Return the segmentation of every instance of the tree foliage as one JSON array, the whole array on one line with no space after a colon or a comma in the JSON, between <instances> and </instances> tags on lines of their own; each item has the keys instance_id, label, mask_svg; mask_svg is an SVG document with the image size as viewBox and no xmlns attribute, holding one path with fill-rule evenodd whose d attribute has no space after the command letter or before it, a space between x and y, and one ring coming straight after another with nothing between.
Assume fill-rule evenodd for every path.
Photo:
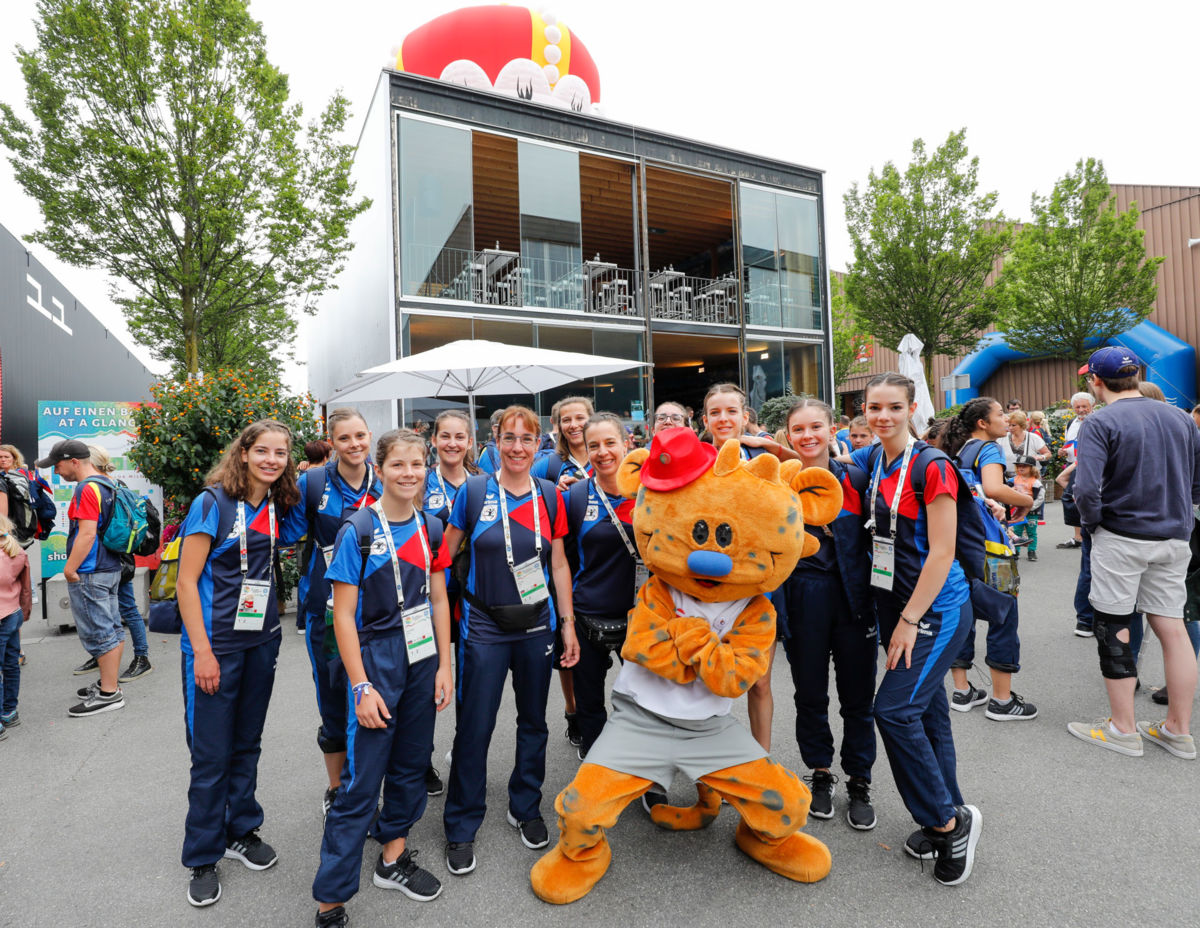
<instances>
[{"instance_id":1,"label":"tree foliage","mask_svg":"<svg viewBox=\"0 0 1200 928\"><path fill-rule=\"evenodd\" d=\"M913 141L911 162L903 173L889 161L878 174L871 171L864 190L855 182L844 197L848 227L854 250L854 262L845 279L845 293L867 332L893 348L911 331L925 344L924 361L927 379L931 379L933 354L954 354L973 347L980 333L994 321L994 310L983 300L988 275L1011 238L1001 213L995 212L996 192L978 194L978 158L969 158L964 129L953 133L930 155L921 139Z\"/></svg>"},{"instance_id":2,"label":"tree foliage","mask_svg":"<svg viewBox=\"0 0 1200 928\"><path fill-rule=\"evenodd\" d=\"M856 365L862 363L862 359L870 345L870 336L866 333L855 309L846 299L844 285L837 275L831 275L830 282L831 306L831 332L833 380L835 389L849 377Z\"/></svg>"},{"instance_id":3,"label":"tree foliage","mask_svg":"<svg viewBox=\"0 0 1200 928\"><path fill-rule=\"evenodd\" d=\"M18 183L40 204L45 227L31 237L71 264L104 269L113 280L113 298L123 309L134 338L182 372L254 365L274 369L289 356L297 325L292 310L312 311L341 268L349 248L348 225L368 201L353 202L352 147L336 141L350 113L340 92L302 134L300 105L288 104L288 79L267 60L263 29L248 13L246 0L39 0L36 47L17 50L34 125L24 123L9 104L0 103L0 141L8 150Z\"/></svg>"},{"instance_id":4,"label":"tree foliage","mask_svg":"<svg viewBox=\"0 0 1200 928\"><path fill-rule=\"evenodd\" d=\"M262 418L278 419L292 430L292 456L302 461L304 444L320 436L313 398L289 396L280 381L264 372L217 371L198 381L161 380L152 389L152 401L135 412L138 435L130 450L130 459L146 478L163 489L167 521L180 521L194 497L203 489L205 477L245 426Z\"/></svg>"},{"instance_id":5,"label":"tree foliage","mask_svg":"<svg viewBox=\"0 0 1200 928\"><path fill-rule=\"evenodd\" d=\"M1119 213L1102 162L1090 158L1077 162L1074 171L1059 179L1049 197L1032 196L1033 221L1020 229L993 293L1009 345L1025 353L1083 360L1090 339L1105 340L1128 330L1149 316L1157 293L1156 274L1163 257L1146 258L1143 231L1136 227L1139 214L1136 204Z\"/></svg>"}]
</instances>

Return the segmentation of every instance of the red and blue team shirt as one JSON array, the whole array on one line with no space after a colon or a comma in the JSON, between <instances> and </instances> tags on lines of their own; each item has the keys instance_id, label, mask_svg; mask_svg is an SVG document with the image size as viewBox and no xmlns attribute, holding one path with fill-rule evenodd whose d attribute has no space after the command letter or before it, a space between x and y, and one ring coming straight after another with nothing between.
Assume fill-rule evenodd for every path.
<instances>
[{"instance_id":1,"label":"red and blue team shirt","mask_svg":"<svg viewBox=\"0 0 1200 928\"><path fill-rule=\"evenodd\" d=\"M535 477L548 480L556 485L563 475L582 480L593 475L594 471L590 463L585 461L582 469L569 459L564 459L555 450L535 459L530 472Z\"/></svg>"},{"instance_id":2,"label":"red and blue team shirt","mask_svg":"<svg viewBox=\"0 0 1200 928\"><path fill-rule=\"evenodd\" d=\"M573 602L576 613L608 617L623 616L634 606L636 563L622 539L622 534L637 550L632 522L635 501L619 495L605 494L622 527L620 534L612 522L600 496L603 492L594 477L572 485L567 494L568 544L578 565L573 578Z\"/></svg>"},{"instance_id":3,"label":"red and blue team shirt","mask_svg":"<svg viewBox=\"0 0 1200 928\"><path fill-rule=\"evenodd\" d=\"M805 526L805 531L818 542L821 548L814 554L800 559L797 564L797 571L838 573L837 552L832 531L839 520L850 519L862 523L863 502L858 490L852 483L850 468L831 461L831 471L837 476L842 486L843 496L842 508L834 522L826 526Z\"/></svg>"},{"instance_id":4,"label":"red and blue team shirt","mask_svg":"<svg viewBox=\"0 0 1200 928\"><path fill-rule=\"evenodd\" d=\"M69 524L66 551L68 558L72 552L81 521L93 521L97 523L97 530L91 548L77 568L78 574L120 571L121 567L118 556L103 546L101 536L111 516L114 496L114 491L100 480L86 479L78 484L73 493L68 509Z\"/></svg>"},{"instance_id":5,"label":"red and blue team shirt","mask_svg":"<svg viewBox=\"0 0 1200 928\"><path fill-rule=\"evenodd\" d=\"M489 475L482 507L475 525L467 525L467 492L458 493L448 524L463 531L471 548L471 563L466 590L488 605L520 605L520 598L514 576L507 563L499 503L500 488L495 475ZM564 500L554 485L543 479L537 482L537 501L542 539L541 562L548 589L552 587L550 568L552 540L564 537L568 533ZM515 495L505 491L510 523L514 563L519 564L536 556L534 525L534 503L530 493ZM521 640L529 636L524 632L503 634L491 618L472 608L464 601L459 629L463 641L469 637L481 643ZM549 617L548 630L556 628L557 620L552 598L545 602ZM546 502L547 497L553 498L554 518L550 514Z\"/></svg>"},{"instance_id":6,"label":"red and blue team shirt","mask_svg":"<svg viewBox=\"0 0 1200 928\"><path fill-rule=\"evenodd\" d=\"M239 602L243 576L241 571L239 536L236 525L237 502L229 497L220 486L210 486L192 502L180 532L186 546L186 536L203 534L211 538L211 546L198 582L198 588L205 628L214 654L226 654L250 649L280 634L276 588L272 581L263 629L255 632L235 631L233 627ZM247 578L253 580L272 580L271 545L267 499L256 507L245 504L247 527ZM288 520L288 511L276 505L276 547L294 543L303 533L303 521L297 534L294 520ZM194 653L185 627L182 632L181 649L188 654Z\"/></svg>"},{"instance_id":7,"label":"red and blue team shirt","mask_svg":"<svg viewBox=\"0 0 1200 928\"><path fill-rule=\"evenodd\" d=\"M334 544L344 517L361 507L368 506L382 497L382 485L373 466L369 466L362 486L356 488L349 485L338 472L336 462L331 462L321 468L310 469L301 474L298 483L300 503L289 511L287 531L288 535L305 534L312 522L313 546L309 562L305 567L305 589L304 608L309 616L324 616L331 587L325 577L326 565L322 549ZM311 480L320 480L324 471L324 490L313 513L307 511L308 485Z\"/></svg>"},{"instance_id":8,"label":"red and blue team shirt","mask_svg":"<svg viewBox=\"0 0 1200 928\"><path fill-rule=\"evenodd\" d=\"M427 471L425 480L422 506L422 510L428 515L439 517L444 525L448 523L449 515L459 491L466 484L455 485L438 474L435 467Z\"/></svg>"},{"instance_id":9,"label":"red and blue team shirt","mask_svg":"<svg viewBox=\"0 0 1200 928\"><path fill-rule=\"evenodd\" d=\"M361 640L403 632L402 612L429 602L429 591L426 587L425 560L421 535L431 555L430 574L448 568L451 557L442 539L435 548L431 543L424 516L415 515L404 521L386 523L395 547L405 602L402 608L398 602L394 572L391 566L383 526L377 514L371 511L370 516L373 529L371 550L364 567L357 529L351 519L343 523L338 533L330 565L325 575L328 581L346 583L359 587L356 621Z\"/></svg>"},{"instance_id":10,"label":"red and blue team shirt","mask_svg":"<svg viewBox=\"0 0 1200 928\"><path fill-rule=\"evenodd\" d=\"M876 536L882 538L895 537L895 573L891 593L873 587L875 597L893 597L902 607L911 596L929 551L927 504L945 493L955 500L961 487L955 464L943 457L929 461L925 469L923 494L918 496L913 487L914 470L910 465L901 493L896 526L890 527L890 509L897 486L903 455L884 465L875 503ZM956 610L969 599L970 589L967 579L957 560L953 560L948 575L930 609L940 613ZM852 451L850 460L865 471L870 479L874 480L878 463L872 469L871 452L875 445ZM929 445L918 440L913 447L913 460ZM875 456L882 462L883 452L881 447Z\"/></svg>"}]
</instances>

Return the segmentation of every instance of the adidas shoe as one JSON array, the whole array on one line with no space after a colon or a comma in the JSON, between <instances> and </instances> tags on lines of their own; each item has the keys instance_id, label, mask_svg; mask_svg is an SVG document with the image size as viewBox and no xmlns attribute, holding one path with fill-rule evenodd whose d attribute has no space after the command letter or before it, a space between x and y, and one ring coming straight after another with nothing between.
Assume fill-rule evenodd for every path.
<instances>
[{"instance_id":1,"label":"adidas shoe","mask_svg":"<svg viewBox=\"0 0 1200 928\"><path fill-rule=\"evenodd\" d=\"M933 844L937 857L934 867L934 877L941 884L950 886L964 883L971 873L977 844L982 825L982 815L976 807L969 805L955 806L956 826L951 832L941 833L925 828L925 835Z\"/></svg>"},{"instance_id":2,"label":"adidas shoe","mask_svg":"<svg viewBox=\"0 0 1200 928\"><path fill-rule=\"evenodd\" d=\"M847 782L847 790L849 798L849 803L846 815L847 822L854 828L860 830L870 830L876 827L877 821L875 813L870 797L870 782L862 777L850 777Z\"/></svg>"},{"instance_id":3,"label":"adidas shoe","mask_svg":"<svg viewBox=\"0 0 1200 928\"><path fill-rule=\"evenodd\" d=\"M1031 720L1036 718L1038 714L1037 707L1027 702L1015 692L1011 692L1011 698L1007 704L1002 704L993 698L989 700L985 714L988 719L1003 721Z\"/></svg>"},{"instance_id":4,"label":"adidas shoe","mask_svg":"<svg viewBox=\"0 0 1200 928\"><path fill-rule=\"evenodd\" d=\"M986 691L978 688L969 683L966 693L955 691L951 695L950 707L956 711L967 712L974 707L988 702L989 697Z\"/></svg>"},{"instance_id":5,"label":"adidas shoe","mask_svg":"<svg viewBox=\"0 0 1200 928\"><path fill-rule=\"evenodd\" d=\"M244 835L230 842L227 846L224 857L239 860L248 868L254 870L264 870L269 868L277 862L276 852L257 835L257 829L253 829Z\"/></svg>"},{"instance_id":6,"label":"adidas shoe","mask_svg":"<svg viewBox=\"0 0 1200 928\"><path fill-rule=\"evenodd\" d=\"M374 885L381 888L399 890L413 900L424 902L431 901L439 896L442 890L441 882L430 873L417 865L415 861L418 851L408 848L391 865L385 863L381 854L374 869L373 881Z\"/></svg>"},{"instance_id":7,"label":"adidas shoe","mask_svg":"<svg viewBox=\"0 0 1200 928\"><path fill-rule=\"evenodd\" d=\"M222 890L216 865L210 864L193 868L187 895L188 902L195 907L203 907L214 904L220 899Z\"/></svg>"},{"instance_id":8,"label":"adidas shoe","mask_svg":"<svg viewBox=\"0 0 1200 928\"><path fill-rule=\"evenodd\" d=\"M811 799L809 813L813 817L821 819L829 819L833 817L834 788L838 778L826 770L818 770L803 778L809 784L811 792Z\"/></svg>"},{"instance_id":9,"label":"adidas shoe","mask_svg":"<svg viewBox=\"0 0 1200 928\"><path fill-rule=\"evenodd\" d=\"M936 856L934 844L926 835L923 829L918 829L910 834L905 843L904 850L910 857L920 860L933 860Z\"/></svg>"}]
</instances>

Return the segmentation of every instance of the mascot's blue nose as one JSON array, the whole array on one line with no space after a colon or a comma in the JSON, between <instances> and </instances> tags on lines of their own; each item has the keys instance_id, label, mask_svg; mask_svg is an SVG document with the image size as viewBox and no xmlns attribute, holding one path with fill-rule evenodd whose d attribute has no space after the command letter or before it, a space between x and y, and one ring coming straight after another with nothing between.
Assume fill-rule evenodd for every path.
<instances>
[{"instance_id":1,"label":"mascot's blue nose","mask_svg":"<svg viewBox=\"0 0 1200 928\"><path fill-rule=\"evenodd\" d=\"M718 551L706 550L695 550L687 557L687 564L690 571L696 574L712 577L722 577L728 575L732 569L732 559L727 555Z\"/></svg>"}]
</instances>

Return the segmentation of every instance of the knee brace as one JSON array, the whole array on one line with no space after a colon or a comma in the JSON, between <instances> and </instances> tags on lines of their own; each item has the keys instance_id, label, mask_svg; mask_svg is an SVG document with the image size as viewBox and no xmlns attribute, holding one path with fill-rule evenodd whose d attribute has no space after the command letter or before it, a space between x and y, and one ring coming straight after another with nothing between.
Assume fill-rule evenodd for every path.
<instances>
[{"instance_id":1,"label":"knee brace","mask_svg":"<svg viewBox=\"0 0 1200 928\"><path fill-rule=\"evenodd\" d=\"M1137 670L1131 647L1128 641L1122 641L1116 636L1121 629L1127 630L1133 615L1118 616L1095 611L1093 629L1096 641L1102 675L1108 679L1124 679L1137 677Z\"/></svg>"},{"instance_id":2,"label":"knee brace","mask_svg":"<svg viewBox=\"0 0 1200 928\"><path fill-rule=\"evenodd\" d=\"M331 736L327 735L322 725L317 732L317 742L320 749L324 754L331 754L344 753L347 749L346 737L342 736Z\"/></svg>"}]
</instances>

